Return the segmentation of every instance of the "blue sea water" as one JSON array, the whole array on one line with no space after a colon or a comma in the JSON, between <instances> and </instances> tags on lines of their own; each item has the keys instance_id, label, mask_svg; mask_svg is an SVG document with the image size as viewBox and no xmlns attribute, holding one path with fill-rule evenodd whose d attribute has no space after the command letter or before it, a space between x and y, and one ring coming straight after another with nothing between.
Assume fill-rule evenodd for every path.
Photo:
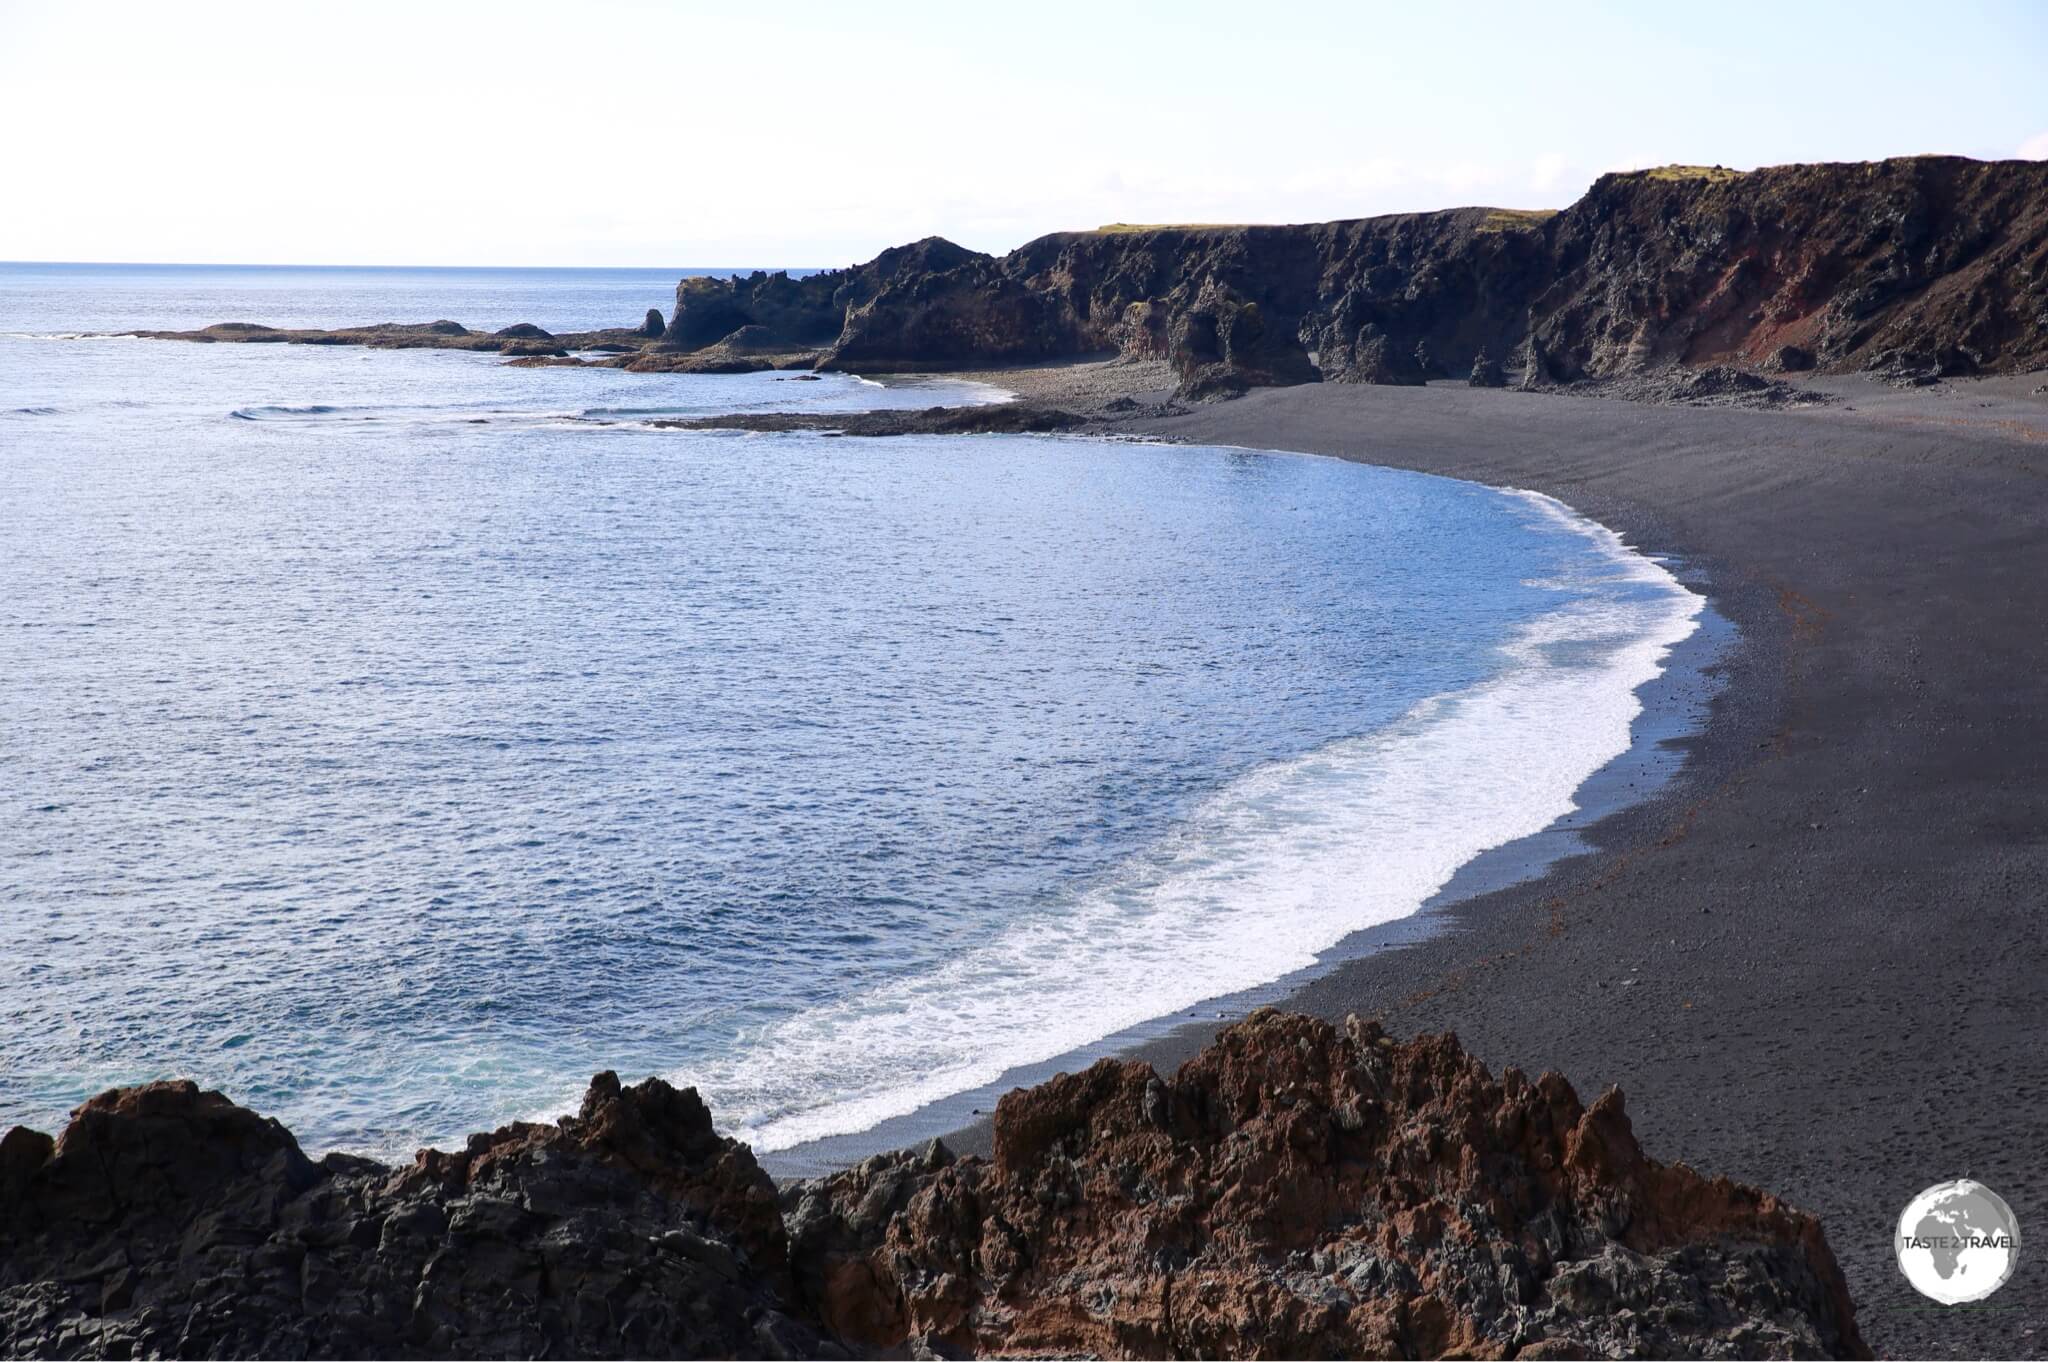
<instances>
[{"instance_id":1,"label":"blue sea water","mask_svg":"<svg viewBox=\"0 0 2048 1362\"><path fill-rule=\"evenodd\" d=\"M0 262L0 330L113 332L138 329L197 329L220 321L257 321L277 327L330 328L389 321L412 322L449 318L483 331L527 321L556 332L638 325L649 307L672 311L677 281L684 276L725 275L747 271L692 269L537 269L344 266L219 266L172 264L45 264Z\"/></svg>"},{"instance_id":2,"label":"blue sea water","mask_svg":"<svg viewBox=\"0 0 2048 1362\"><path fill-rule=\"evenodd\" d=\"M188 1075L286 1121L308 1146L391 1154L568 1107L596 1069L698 1084L723 1126L770 1150L863 1129L1146 1021L1290 973L1356 930L1411 913L1470 859L1569 813L1578 784L1627 745L1639 688L1690 628L1700 600L1603 530L1542 498L1354 464L1254 451L1031 437L862 439L654 430L658 414L1002 400L973 384L504 368L493 355L84 339L81 333L237 320L310 325L452 317L474 326L623 324L670 300L677 271L332 271L0 266L0 1122L55 1127L81 1098L115 1083Z\"/></svg>"}]
</instances>

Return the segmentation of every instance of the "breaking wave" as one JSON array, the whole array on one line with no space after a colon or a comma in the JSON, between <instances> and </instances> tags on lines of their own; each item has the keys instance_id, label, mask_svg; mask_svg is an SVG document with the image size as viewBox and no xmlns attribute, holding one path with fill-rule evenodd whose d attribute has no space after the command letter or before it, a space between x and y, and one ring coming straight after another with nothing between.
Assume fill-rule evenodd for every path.
<instances>
[{"instance_id":1,"label":"breaking wave","mask_svg":"<svg viewBox=\"0 0 2048 1362\"><path fill-rule=\"evenodd\" d=\"M1173 833L1055 911L1010 925L942 967L773 1022L728 1060L697 1065L672 1077L698 1086L734 1133L767 1151L861 1130L1202 1001L1266 984L1308 966L1350 934L1413 914L1479 854L1535 833L1575 810L1578 786L1629 747L1639 687L1657 676L1670 649L1694 631L1704 600L1606 528L1539 494L1509 490L1532 519L1582 535L1598 550L1587 569L1545 585L1571 600L1530 622L1501 649L1505 666L1483 684L1426 699L1384 729L1257 768L1219 788Z\"/></svg>"}]
</instances>

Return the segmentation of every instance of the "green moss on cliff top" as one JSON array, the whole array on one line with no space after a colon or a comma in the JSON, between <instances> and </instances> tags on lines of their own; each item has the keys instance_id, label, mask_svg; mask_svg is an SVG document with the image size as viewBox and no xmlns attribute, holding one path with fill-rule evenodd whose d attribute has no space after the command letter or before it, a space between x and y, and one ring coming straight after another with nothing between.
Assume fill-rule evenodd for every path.
<instances>
[{"instance_id":1,"label":"green moss on cliff top","mask_svg":"<svg viewBox=\"0 0 2048 1362\"><path fill-rule=\"evenodd\" d=\"M1674 181L1703 180L1713 183L1724 183L1741 178L1744 173L1719 166L1700 166L1672 164L1632 173L1641 175L1653 181Z\"/></svg>"},{"instance_id":2,"label":"green moss on cliff top","mask_svg":"<svg viewBox=\"0 0 2048 1362\"><path fill-rule=\"evenodd\" d=\"M1531 210L1491 209L1475 230L1481 233L1497 233L1530 229L1556 215L1559 210Z\"/></svg>"},{"instance_id":3,"label":"green moss on cliff top","mask_svg":"<svg viewBox=\"0 0 2048 1362\"><path fill-rule=\"evenodd\" d=\"M1157 223L1145 224L1120 222L1101 225L1092 230L1098 234L1131 234L1164 230L1232 230L1257 224L1233 223Z\"/></svg>"}]
</instances>

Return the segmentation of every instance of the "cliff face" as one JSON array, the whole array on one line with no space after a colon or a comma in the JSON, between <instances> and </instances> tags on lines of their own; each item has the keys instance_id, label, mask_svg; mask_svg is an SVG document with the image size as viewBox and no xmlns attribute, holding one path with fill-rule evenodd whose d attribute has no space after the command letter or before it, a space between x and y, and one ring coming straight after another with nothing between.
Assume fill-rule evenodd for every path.
<instances>
[{"instance_id":1,"label":"cliff face","mask_svg":"<svg viewBox=\"0 0 2048 1362\"><path fill-rule=\"evenodd\" d=\"M1189 396L1227 395L1254 386L1312 381L1407 383L1505 365L1507 378L1532 386L1718 364L1753 370L1874 368L1913 377L2048 366L2048 163L1912 158L1875 163L1776 167L1747 173L1684 167L1603 177L1572 207L1551 215L1472 208L1312 225L1051 234L998 259L930 239L853 269L797 280L765 275L734 281L685 280L663 344L683 352L709 346L743 325L765 325L787 344L820 347L819 365L869 371L942 368L1104 353L1172 358Z\"/></svg>"},{"instance_id":2,"label":"cliff face","mask_svg":"<svg viewBox=\"0 0 2048 1362\"><path fill-rule=\"evenodd\" d=\"M799 278L762 272L731 279L691 278L679 284L676 311L656 349L687 353L740 341L742 348L771 351L830 350L834 366L880 372L1037 360L1074 352L1077 341L1069 320L1053 301L1007 277L996 260L936 237L885 251L863 266Z\"/></svg>"},{"instance_id":3,"label":"cliff face","mask_svg":"<svg viewBox=\"0 0 2048 1362\"><path fill-rule=\"evenodd\" d=\"M1579 203L1548 225L1553 282L1532 301L1533 333L1564 374L1608 375L1666 362L1767 366L1789 346L1792 367L1809 362L1826 369L1893 367L1953 374L2048 365L2048 163L1913 158L1870 164L1777 167L1742 175L1664 178L1658 172L1602 177Z\"/></svg>"},{"instance_id":4,"label":"cliff face","mask_svg":"<svg viewBox=\"0 0 2048 1362\"><path fill-rule=\"evenodd\" d=\"M1839 1270L1816 1221L1761 1192L1649 1161L1635 1144L1618 1092L1584 1108L1562 1078L1492 1077L1448 1036L1397 1044L1370 1025L1330 1026L1266 1011L1235 1027L1169 1080L1143 1065L1105 1062L1001 1101L993 1160L955 1159L938 1143L777 1191L744 1146L719 1138L695 1092L598 1076L578 1116L556 1125L513 1125L397 1170L341 1155L310 1162L283 1128L187 1083L117 1090L85 1104L58 1141L17 1128L0 1141L0 1351L10 1355L733 1356L957 1355L1243 1356L1810 1356L1865 1355Z\"/></svg>"}]
</instances>

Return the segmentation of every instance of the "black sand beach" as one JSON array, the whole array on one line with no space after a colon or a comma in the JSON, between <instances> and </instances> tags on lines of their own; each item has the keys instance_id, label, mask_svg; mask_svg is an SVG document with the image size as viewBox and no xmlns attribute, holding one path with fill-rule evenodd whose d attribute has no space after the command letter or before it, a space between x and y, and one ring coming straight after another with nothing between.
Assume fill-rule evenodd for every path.
<instances>
[{"instance_id":1,"label":"black sand beach","mask_svg":"<svg viewBox=\"0 0 2048 1362\"><path fill-rule=\"evenodd\" d=\"M1769 1188L1822 1217L1872 1346L1882 1355L2041 1355L2048 1340L2048 1265L2024 1250L2015 1279L1981 1306L1942 1308L1913 1293L1895 1267L1890 1238L1906 1201L1929 1184L1965 1175L1987 1182L2013 1205L2023 1230L2048 1224L2048 1083L2043 1074L2048 953L2048 487L2048 403L2025 376L1900 391L1860 380L1824 380L1837 404L1785 412L1668 407L1462 387L1295 386L1117 427L1180 440L1315 452L1546 492L1704 573L1715 607L1742 631L1710 719L1671 786L1591 829L1596 852L1562 862L1541 878L1451 907L1446 930L1346 963L1284 1004L1330 1018L1376 1016L1397 1034L1451 1029L1491 1065L1564 1071L1585 1091L1622 1085L1639 1136L1654 1155ZM1095 397L1102 373L1014 373L1006 381L1044 401ZM1203 1025L1142 1052L1166 1068L1210 1039Z\"/></svg>"}]
</instances>

